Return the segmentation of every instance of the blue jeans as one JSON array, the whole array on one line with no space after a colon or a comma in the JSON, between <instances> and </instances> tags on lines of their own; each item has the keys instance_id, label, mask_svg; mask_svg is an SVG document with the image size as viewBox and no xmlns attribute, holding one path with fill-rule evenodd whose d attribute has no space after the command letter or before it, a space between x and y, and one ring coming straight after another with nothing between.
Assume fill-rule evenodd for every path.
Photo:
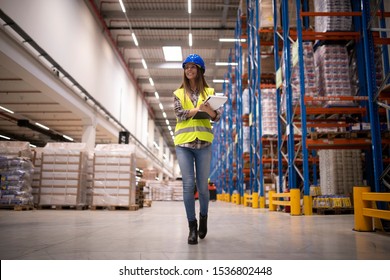
<instances>
[{"instance_id":1,"label":"blue jeans","mask_svg":"<svg viewBox=\"0 0 390 280\"><path fill-rule=\"evenodd\" d=\"M196 178L196 185L199 196L200 214L205 217L208 213L209 199L208 180L210 172L211 156L211 144L210 146L200 149L195 149L177 146L176 147L176 154L182 175L183 187L183 198L188 221L196 221L194 189L195 187L194 183ZM194 165L196 170L194 172ZM194 176L196 171L196 177Z\"/></svg>"}]
</instances>

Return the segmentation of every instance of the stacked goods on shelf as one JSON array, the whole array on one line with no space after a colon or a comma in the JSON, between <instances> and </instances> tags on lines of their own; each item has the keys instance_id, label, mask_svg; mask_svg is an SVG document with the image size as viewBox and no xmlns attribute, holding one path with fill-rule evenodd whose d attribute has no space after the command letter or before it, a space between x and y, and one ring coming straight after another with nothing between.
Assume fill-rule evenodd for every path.
<instances>
[{"instance_id":1,"label":"stacked goods on shelf","mask_svg":"<svg viewBox=\"0 0 390 280\"><path fill-rule=\"evenodd\" d=\"M169 182L169 186L171 186L173 190L172 199L176 201L182 201L183 199L183 188L182 181L171 181L173 182Z\"/></svg>"},{"instance_id":2,"label":"stacked goods on shelf","mask_svg":"<svg viewBox=\"0 0 390 280\"><path fill-rule=\"evenodd\" d=\"M93 166L94 171L92 205L94 207L125 207L138 209L136 198L136 160L134 152L134 146L118 144L100 144L95 146L94 155L94 162Z\"/></svg>"},{"instance_id":3,"label":"stacked goods on shelf","mask_svg":"<svg viewBox=\"0 0 390 280\"><path fill-rule=\"evenodd\" d=\"M17 141L0 141L0 205L3 207L7 206L26 205L33 205L33 197L32 182L34 174L33 157L33 152L30 148L29 142Z\"/></svg>"},{"instance_id":4,"label":"stacked goods on shelf","mask_svg":"<svg viewBox=\"0 0 390 280\"><path fill-rule=\"evenodd\" d=\"M0 207L9 206L32 205L33 203L32 189L31 185L34 171L33 165L30 159L23 157L6 157L0 156Z\"/></svg>"},{"instance_id":5,"label":"stacked goods on shelf","mask_svg":"<svg viewBox=\"0 0 390 280\"><path fill-rule=\"evenodd\" d=\"M157 181L148 181L151 192L153 201L171 201L173 198L173 189L171 186L167 186L165 183Z\"/></svg>"},{"instance_id":6,"label":"stacked goods on shelf","mask_svg":"<svg viewBox=\"0 0 390 280\"><path fill-rule=\"evenodd\" d=\"M41 186L41 175L42 159L42 155L43 149L41 148L34 148L33 151L33 157L34 173L32 183L32 192L34 200L34 205L39 205L40 192Z\"/></svg>"},{"instance_id":7,"label":"stacked goods on shelf","mask_svg":"<svg viewBox=\"0 0 390 280\"><path fill-rule=\"evenodd\" d=\"M277 135L277 122L276 93L276 89L262 89L261 92L262 119L262 135L265 136L273 136Z\"/></svg>"},{"instance_id":8,"label":"stacked goods on shelf","mask_svg":"<svg viewBox=\"0 0 390 280\"><path fill-rule=\"evenodd\" d=\"M261 28L273 28L274 24L273 9L273 1L275 0L260 0L259 5L259 11L258 16L259 24Z\"/></svg>"},{"instance_id":9,"label":"stacked goods on shelf","mask_svg":"<svg viewBox=\"0 0 390 280\"><path fill-rule=\"evenodd\" d=\"M318 93L319 78L317 73L315 55L312 42L303 42L303 56L304 70L305 92L305 96L309 96L313 97L318 96L319 92ZM292 65L291 81L292 91L292 102L293 106L300 104L300 92L301 94L300 85L300 71L299 64L298 62L294 65ZM285 112L286 108L286 94L282 94L282 111ZM318 102L311 102L307 104L316 105L321 104ZM293 57L293 45L291 48L290 56ZM283 87L285 88L286 79L284 79ZM284 61L282 61L284 68L285 66Z\"/></svg>"},{"instance_id":10,"label":"stacked goods on shelf","mask_svg":"<svg viewBox=\"0 0 390 280\"><path fill-rule=\"evenodd\" d=\"M317 71L319 74L319 95L327 97L352 96L352 92L349 65L349 59L346 47L339 45L323 45L318 47L315 53L315 57L317 66ZM353 105L353 101L327 100L324 105L340 106L347 105Z\"/></svg>"},{"instance_id":11,"label":"stacked goods on shelf","mask_svg":"<svg viewBox=\"0 0 390 280\"><path fill-rule=\"evenodd\" d=\"M315 19L315 31L319 32L336 31L350 31L352 27L352 16L317 16ZM351 5L350 0L314 0L314 8L315 12L351 12Z\"/></svg>"},{"instance_id":12,"label":"stacked goods on shelf","mask_svg":"<svg viewBox=\"0 0 390 280\"><path fill-rule=\"evenodd\" d=\"M321 195L313 198L313 208L352 208L351 199L349 196L341 195Z\"/></svg>"},{"instance_id":13,"label":"stacked goods on shelf","mask_svg":"<svg viewBox=\"0 0 390 280\"><path fill-rule=\"evenodd\" d=\"M319 157L320 179L321 195L351 195L353 191L353 187L359 185L363 185L363 177L361 157L361 150L320 150L318 153Z\"/></svg>"},{"instance_id":14,"label":"stacked goods on shelf","mask_svg":"<svg viewBox=\"0 0 390 280\"><path fill-rule=\"evenodd\" d=\"M245 115L249 115L251 111L250 109L249 94L249 89L247 88L243 90L242 99L243 114Z\"/></svg>"},{"instance_id":15,"label":"stacked goods on shelf","mask_svg":"<svg viewBox=\"0 0 390 280\"><path fill-rule=\"evenodd\" d=\"M82 143L49 143L42 149L41 181L40 185L39 206L69 206L82 207L86 206L86 188L87 166L87 153L86 144Z\"/></svg>"}]
</instances>

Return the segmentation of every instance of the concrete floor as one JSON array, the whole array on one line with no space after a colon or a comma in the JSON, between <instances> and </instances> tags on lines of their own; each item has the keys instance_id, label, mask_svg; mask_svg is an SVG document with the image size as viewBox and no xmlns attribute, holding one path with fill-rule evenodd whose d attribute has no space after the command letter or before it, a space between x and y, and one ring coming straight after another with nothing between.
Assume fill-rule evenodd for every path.
<instances>
[{"instance_id":1,"label":"concrete floor","mask_svg":"<svg viewBox=\"0 0 390 280\"><path fill-rule=\"evenodd\" d=\"M5 260L89 260L196 260L295 260L299 259L330 260L346 259L351 260L390 259L390 234L358 232L353 231L353 215L329 215L295 216L280 212L270 212L266 209L256 209L219 201L210 203L209 222L209 232L205 240L200 240L198 245L187 245L188 230L182 201L166 202L153 201L152 207L143 208L137 211L79 210L44 210L22 211L0 210L0 259Z\"/></svg>"}]
</instances>

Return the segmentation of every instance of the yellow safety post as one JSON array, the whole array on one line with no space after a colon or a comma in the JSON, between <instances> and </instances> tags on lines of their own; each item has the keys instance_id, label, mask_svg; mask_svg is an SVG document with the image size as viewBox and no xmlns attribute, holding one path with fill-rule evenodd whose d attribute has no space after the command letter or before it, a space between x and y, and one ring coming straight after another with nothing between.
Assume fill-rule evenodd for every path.
<instances>
[{"instance_id":1,"label":"yellow safety post","mask_svg":"<svg viewBox=\"0 0 390 280\"><path fill-rule=\"evenodd\" d=\"M225 199L226 202L230 202L231 201L231 197L230 193L227 193Z\"/></svg>"},{"instance_id":2,"label":"yellow safety post","mask_svg":"<svg viewBox=\"0 0 390 280\"><path fill-rule=\"evenodd\" d=\"M255 193L252 193L252 208L259 208L259 196L257 192L253 192Z\"/></svg>"},{"instance_id":3,"label":"yellow safety post","mask_svg":"<svg viewBox=\"0 0 390 280\"><path fill-rule=\"evenodd\" d=\"M373 226L372 217L366 216L363 215L363 209L366 208L370 208L371 201L363 200L363 193L366 192L370 192L370 187L364 186L354 186L353 189L354 212L354 226L355 224L354 230L359 231L373 231Z\"/></svg>"},{"instance_id":4,"label":"yellow safety post","mask_svg":"<svg viewBox=\"0 0 390 280\"><path fill-rule=\"evenodd\" d=\"M266 200L264 196L261 196L260 199L260 208L266 208Z\"/></svg>"},{"instance_id":5,"label":"yellow safety post","mask_svg":"<svg viewBox=\"0 0 390 280\"><path fill-rule=\"evenodd\" d=\"M291 211L291 215L301 215L300 202L300 189L295 188L290 190L290 195Z\"/></svg>"},{"instance_id":6,"label":"yellow safety post","mask_svg":"<svg viewBox=\"0 0 390 280\"><path fill-rule=\"evenodd\" d=\"M244 204L244 197L239 197L242 199L238 201L240 201L241 202L237 204Z\"/></svg>"},{"instance_id":7,"label":"yellow safety post","mask_svg":"<svg viewBox=\"0 0 390 280\"><path fill-rule=\"evenodd\" d=\"M243 200L243 205L246 206L247 206L247 204L249 197L247 196L250 196L246 193L244 193Z\"/></svg>"},{"instance_id":8,"label":"yellow safety post","mask_svg":"<svg viewBox=\"0 0 390 280\"><path fill-rule=\"evenodd\" d=\"M273 203L273 197L275 193L275 191L269 191L269 210L272 211L276 211L277 209L277 205Z\"/></svg>"},{"instance_id":9,"label":"yellow safety post","mask_svg":"<svg viewBox=\"0 0 390 280\"><path fill-rule=\"evenodd\" d=\"M312 197L310 195L306 195L305 197L304 195L304 215L312 215L313 213L312 201Z\"/></svg>"}]
</instances>

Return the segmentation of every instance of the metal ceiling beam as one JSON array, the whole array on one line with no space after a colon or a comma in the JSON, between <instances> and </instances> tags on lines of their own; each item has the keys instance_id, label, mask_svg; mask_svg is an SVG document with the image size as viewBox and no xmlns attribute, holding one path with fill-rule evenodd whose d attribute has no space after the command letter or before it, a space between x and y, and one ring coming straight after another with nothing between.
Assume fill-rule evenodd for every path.
<instances>
[{"instance_id":1,"label":"metal ceiling beam","mask_svg":"<svg viewBox=\"0 0 390 280\"><path fill-rule=\"evenodd\" d=\"M186 48L188 45L188 40L142 40L140 43L140 47L145 48L160 48L163 46L180 46L184 45ZM201 40L197 39L193 41L193 48L212 49L216 49L220 46L221 49L233 49L235 44L229 43L225 43L221 44L218 40L218 38L214 38L213 40ZM127 41L118 41L118 48L135 48L134 43L131 39Z\"/></svg>"},{"instance_id":2,"label":"metal ceiling beam","mask_svg":"<svg viewBox=\"0 0 390 280\"><path fill-rule=\"evenodd\" d=\"M188 20L188 14L186 10L171 10L167 9L151 10L130 10L126 9L127 16L133 20L136 19L140 19L144 20L149 19L166 19L173 20L171 19L180 20ZM198 10L193 10L191 16L197 20L208 19L220 19L222 16L222 10ZM121 18L125 19L124 13L120 10L113 11L103 10L100 13L104 18L109 19L116 19ZM231 9L225 13L230 18L236 19L237 14L236 9Z\"/></svg>"}]
</instances>

